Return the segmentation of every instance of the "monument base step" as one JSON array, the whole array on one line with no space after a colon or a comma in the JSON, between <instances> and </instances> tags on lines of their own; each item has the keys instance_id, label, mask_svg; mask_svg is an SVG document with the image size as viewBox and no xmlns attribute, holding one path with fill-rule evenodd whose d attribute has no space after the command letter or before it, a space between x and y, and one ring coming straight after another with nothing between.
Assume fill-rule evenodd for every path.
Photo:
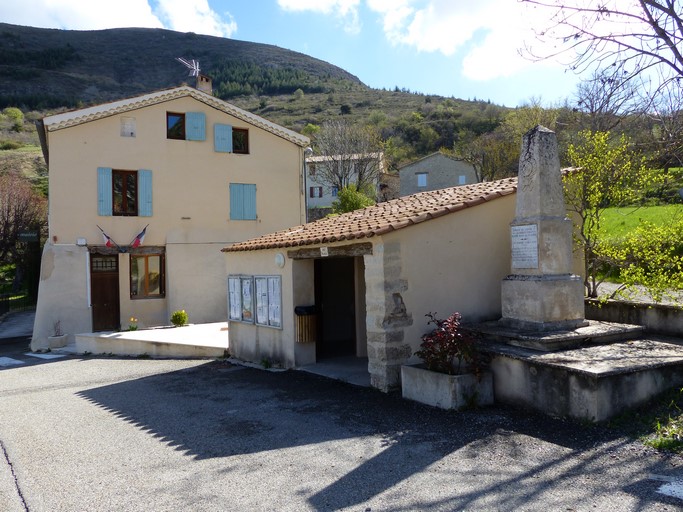
<instances>
[{"instance_id":1,"label":"monument base step","mask_svg":"<svg viewBox=\"0 0 683 512\"><path fill-rule=\"evenodd\" d=\"M597 422L606 420L628 409L645 404L657 395L674 386L683 386L683 342L677 339L649 336L643 339L631 339L607 344L587 345L575 349L552 352L541 352L523 347L486 340L482 347L491 355L491 367L494 377L495 402L532 408L551 415Z\"/></svg>"},{"instance_id":2,"label":"monument base step","mask_svg":"<svg viewBox=\"0 0 683 512\"><path fill-rule=\"evenodd\" d=\"M533 331L517 330L500 321L488 322L481 324L466 326L469 330L481 334L489 340L538 351L549 352L572 349L591 344L610 343L628 338L633 339L639 337L645 331L642 326L618 323L589 320L586 325L569 330L549 331Z\"/></svg>"}]
</instances>

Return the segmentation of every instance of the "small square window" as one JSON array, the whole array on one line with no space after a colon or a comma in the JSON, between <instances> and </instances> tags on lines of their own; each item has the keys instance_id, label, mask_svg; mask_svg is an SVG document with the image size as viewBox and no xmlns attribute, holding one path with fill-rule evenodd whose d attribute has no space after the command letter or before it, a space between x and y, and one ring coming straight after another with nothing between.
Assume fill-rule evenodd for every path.
<instances>
[{"instance_id":1,"label":"small square window","mask_svg":"<svg viewBox=\"0 0 683 512\"><path fill-rule=\"evenodd\" d=\"M316 187L310 187L309 190L309 194L310 198L322 198L322 188L323 187L320 186Z\"/></svg>"},{"instance_id":2,"label":"small square window","mask_svg":"<svg viewBox=\"0 0 683 512\"><path fill-rule=\"evenodd\" d=\"M179 113L167 112L166 116L167 118L167 139L185 140L186 136L185 131L185 113Z\"/></svg>"},{"instance_id":3,"label":"small square window","mask_svg":"<svg viewBox=\"0 0 683 512\"><path fill-rule=\"evenodd\" d=\"M418 173L417 176L417 186L421 188L427 186L427 173Z\"/></svg>"},{"instance_id":4,"label":"small square window","mask_svg":"<svg viewBox=\"0 0 683 512\"><path fill-rule=\"evenodd\" d=\"M460 175L458 180L458 184L461 185L465 185L466 183L466 176L464 175Z\"/></svg>"},{"instance_id":5,"label":"small square window","mask_svg":"<svg viewBox=\"0 0 683 512\"><path fill-rule=\"evenodd\" d=\"M337 186L333 186L331 189L331 193L333 197L338 197L338 188Z\"/></svg>"},{"instance_id":6,"label":"small square window","mask_svg":"<svg viewBox=\"0 0 683 512\"><path fill-rule=\"evenodd\" d=\"M249 142L248 131L247 129L233 128L232 132L233 148L233 153L245 154L249 154Z\"/></svg>"}]
</instances>

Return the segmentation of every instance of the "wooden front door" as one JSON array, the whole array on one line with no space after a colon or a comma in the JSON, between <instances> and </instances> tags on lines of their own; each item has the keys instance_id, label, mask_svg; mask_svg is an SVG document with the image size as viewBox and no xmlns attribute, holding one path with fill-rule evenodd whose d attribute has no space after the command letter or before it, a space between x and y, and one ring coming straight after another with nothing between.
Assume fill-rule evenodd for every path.
<instances>
[{"instance_id":1,"label":"wooden front door","mask_svg":"<svg viewBox=\"0 0 683 512\"><path fill-rule=\"evenodd\" d=\"M118 255L105 255L91 254L91 288L92 328L94 332L116 330L120 329L120 309Z\"/></svg>"}]
</instances>

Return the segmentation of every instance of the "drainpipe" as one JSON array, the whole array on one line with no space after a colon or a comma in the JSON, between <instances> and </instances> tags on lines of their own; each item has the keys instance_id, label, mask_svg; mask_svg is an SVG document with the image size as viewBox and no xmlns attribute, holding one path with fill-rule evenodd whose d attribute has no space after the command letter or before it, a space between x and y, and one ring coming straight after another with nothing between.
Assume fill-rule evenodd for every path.
<instances>
[{"instance_id":1,"label":"drainpipe","mask_svg":"<svg viewBox=\"0 0 683 512\"><path fill-rule=\"evenodd\" d=\"M303 152L303 175L304 195L305 217L305 223L308 223L309 214L308 213L308 201L307 178L307 171L306 158L311 156L313 153L312 147L306 147Z\"/></svg>"}]
</instances>

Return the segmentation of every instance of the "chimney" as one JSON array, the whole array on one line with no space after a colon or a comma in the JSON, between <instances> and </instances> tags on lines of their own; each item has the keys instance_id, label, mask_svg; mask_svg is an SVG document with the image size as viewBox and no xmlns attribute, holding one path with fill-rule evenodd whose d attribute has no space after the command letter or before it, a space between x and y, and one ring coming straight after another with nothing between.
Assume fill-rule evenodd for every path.
<instances>
[{"instance_id":1,"label":"chimney","mask_svg":"<svg viewBox=\"0 0 683 512\"><path fill-rule=\"evenodd\" d=\"M207 75L198 74L197 77L196 88L201 91L210 95L212 95L212 80Z\"/></svg>"}]
</instances>

